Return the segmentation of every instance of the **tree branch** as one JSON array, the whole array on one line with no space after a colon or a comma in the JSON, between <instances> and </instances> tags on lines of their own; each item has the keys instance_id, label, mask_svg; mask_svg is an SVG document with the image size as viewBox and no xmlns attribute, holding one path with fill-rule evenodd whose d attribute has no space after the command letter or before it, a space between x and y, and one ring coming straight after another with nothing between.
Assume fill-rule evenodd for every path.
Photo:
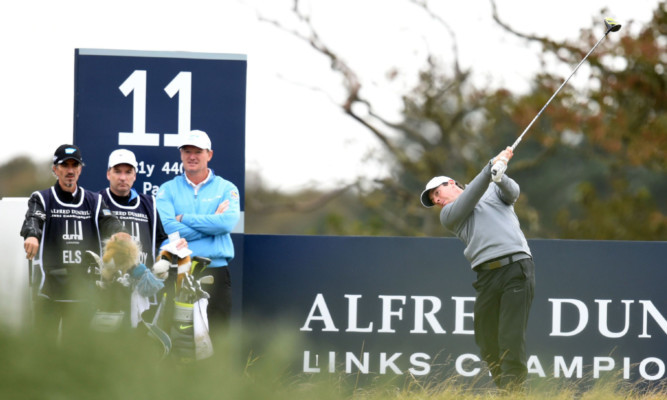
<instances>
[{"instance_id":1,"label":"tree branch","mask_svg":"<svg viewBox=\"0 0 667 400\"><path fill-rule=\"evenodd\" d=\"M544 36L531 35L523 33L517 31L501 20L498 14L495 0L490 0L492 11L492 17L494 21L506 31L520 38L532 41L539 42L547 50L551 50L553 55L555 55L561 62L569 63L570 61L559 54L556 50L564 48L573 53L584 55L586 52L576 47L569 45L566 43L558 43Z\"/></svg>"},{"instance_id":2,"label":"tree branch","mask_svg":"<svg viewBox=\"0 0 667 400\"><path fill-rule=\"evenodd\" d=\"M362 85L357 73L336 53L326 45L314 28L308 15L303 13L298 6L299 1L295 0L294 3L293 11L298 19L308 30L308 34L305 35L294 29L289 29L285 27L277 21L258 15L260 21L267 22L307 43L319 53L329 59L332 70L336 71L342 76L344 86L346 93L346 97L343 102L337 105L343 110L343 112L364 126L393 154L402 154L400 148L395 147L386 134L354 110L354 104L363 104L369 111L369 115L375 115L372 111L372 107L371 103L362 97L360 93Z\"/></svg>"},{"instance_id":3,"label":"tree branch","mask_svg":"<svg viewBox=\"0 0 667 400\"><path fill-rule=\"evenodd\" d=\"M432 18L442 25L448 32L452 39L452 50L454 62L454 69L456 78L464 74L463 73L460 68L458 50L458 45L456 35L454 31L444 19L438 15L433 12L429 7L426 0L411 0L412 3L420 7Z\"/></svg>"}]
</instances>

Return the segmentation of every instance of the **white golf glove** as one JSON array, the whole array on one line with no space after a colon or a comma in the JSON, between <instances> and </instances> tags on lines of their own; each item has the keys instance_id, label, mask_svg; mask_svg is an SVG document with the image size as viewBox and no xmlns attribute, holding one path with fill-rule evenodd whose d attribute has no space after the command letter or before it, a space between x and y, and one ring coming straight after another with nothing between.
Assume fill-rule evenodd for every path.
<instances>
[{"instance_id":1,"label":"white golf glove","mask_svg":"<svg viewBox=\"0 0 667 400\"><path fill-rule=\"evenodd\" d=\"M501 181L505 171L507 167L508 159L504 157L498 157L493 165L491 169L492 179L496 183Z\"/></svg>"}]
</instances>

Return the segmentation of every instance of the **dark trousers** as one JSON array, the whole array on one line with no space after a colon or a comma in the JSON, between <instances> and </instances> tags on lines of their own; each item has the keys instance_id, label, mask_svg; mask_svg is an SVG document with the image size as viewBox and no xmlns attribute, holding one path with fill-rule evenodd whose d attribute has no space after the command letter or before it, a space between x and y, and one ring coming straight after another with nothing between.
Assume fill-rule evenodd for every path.
<instances>
[{"instance_id":1,"label":"dark trousers","mask_svg":"<svg viewBox=\"0 0 667 400\"><path fill-rule=\"evenodd\" d=\"M228 266L223 267L209 267L200 272L195 272L195 278L199 279L201 276L212 275L214 278L214 283L211 285L203 285L202 289L210 294L208 302L207 315L212 332L218 326L227 326L230 320L232 305L232 293L230 272Z\"/></svg>"},{"instance_id":2,"label":"dark trousers","mask_svg":"<svg viewBox=\"0 0 667 400\"><path fill-rule=\"evenodd\" d=\"M90 324L94 310L89 302L58 302L42 298L37 298L34 305L35 317L35 332L42 337L48 342L64 346L76 345L80 341L89 337L89 330Z\"/></svg>"},{"instance_id":3,"label":"dark trousers","mask_svg":"<svg viewBox=\"0 0 667 400\"><path fill-rule=\"evenodd\" d=\"M474 308L474 322L475 340L480 349L482 358L488 365L495 383L500 389L516 389L523 385L527 375L526 339L525 335L530 308L533 300L535 283L534 266L532 259L523 259L494 270L478 271L476 281L473 285L477 292L477 296Z\"/></svg>"}]
</instances>

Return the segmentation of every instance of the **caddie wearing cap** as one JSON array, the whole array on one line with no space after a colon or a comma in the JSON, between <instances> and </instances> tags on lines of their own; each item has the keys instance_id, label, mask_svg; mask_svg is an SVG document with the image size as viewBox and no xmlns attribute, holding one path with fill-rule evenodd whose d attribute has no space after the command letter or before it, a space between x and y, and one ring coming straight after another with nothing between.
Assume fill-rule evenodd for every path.
<instances>
[{"instance_id":1,"label":"caddie wearing cap","mask_svg":"<svg viewBox=\"0 0 667 400\"><path fill-rule=\"evenodd\" d=\"M474 310L474 322L475 340L497 386L502 389L521 390L527 376L525 336L529 312L533 300L535 281L532 255L513 208L520 192L518 184L502 172L492 180L491 167L499 159L506 165L513 156L512 149L508 147L491 160L473 180L464 188L448 176L439 176L430 180L421 194L421 202L426 207L436 206L440 208L440 220L443 226L466 244L464 254L478 278L473 284L477 294Z\"/></svg>"},{"instance_id":2,"label":"caddie wearing cap","mask_svg":"<svg viewBox=\"0 0 667 400\"><path fill-rule=\"evenodd\" d=\"M145 265L150 268L155 265L161 245L167 241L168 237L165 231L159 214L153 196L139 193L133 188L136 177L138 164L134 153L126 149L116 149L110 155L108 161L107 178L109 182L109 187L101 191L100 193L111 211L121 222L125 230L131 235L132 239L141 244L141 250L139 254L139 263ZM133 296L130 315L124 323L128 323L135 328L141 320L151 320L156 311L158 300L154 295L146 299ZM187 242L183 239L180 247L187 247Z\"/></svg>"},{"instance_id":3,"label":"caddie wearing cap","mask_svg":"<svg viewBox=\"0 0 667 400\"><path fill-rule=\"evenodd\" d=\"M142 254L140 254L140 262L151 267L155 263L157 254L161 245L168 237L163 227L152 196L138 193L133 187L136 177L136 170L138 165L135 155L132 151L124 149L117 149L110 154L108 162L107 178L110 186L100 192L112 213L118 217L125 229L142 247Z\"/></svg>"},{"instance_id":4,"label":"caddie wearing cap","mask_svg":"<svg viewBox=\"0 0 667 400\"><path fill-rule=\"evenodd\" d=\"M34 192L28 202L28 208L21 231L27 258L35 262L35 270L39 272L35 282L38 292L35 304L35 322L37 331L55 343L60 335L62 342L82 337L75 333L91 321L92 310L88 295L95 284L83 259L87 250L100 254L102 240L123 231L121 224L108 208L100 195L86 190L76 184L84 166L79 148L75 145L65 144L58 147L54 153L52 170L58 180L51 188Z\"/></svg>"}]
</instances>

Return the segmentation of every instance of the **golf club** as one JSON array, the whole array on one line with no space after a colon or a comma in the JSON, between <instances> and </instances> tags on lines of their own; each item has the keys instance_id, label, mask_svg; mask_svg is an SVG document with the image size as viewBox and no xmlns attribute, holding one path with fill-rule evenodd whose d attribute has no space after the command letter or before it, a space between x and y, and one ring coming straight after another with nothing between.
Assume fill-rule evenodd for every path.
<instances>
[{"instance_id":1,"label":"golf club","mask_svg":"<svg viewBox=\"0 0 667 400\"><path fill-rule=\"evenodd\" d=\"M29 257L28 261L29 265L28 273L29 299L29 313L30 311L29 318L31 328L34 324L35 314L35 307L34 303L35 299L34 294L34 284L33 259Z\"/></svg>"},{"instance_id":2,"label":"golf club","mask_svg":"<svg viewBox=\"0 0 667 400\"><path fill-rule=\"evenodd\" d=\"M204 298L209 299L210 295L201 288L201 284L213 284L214 282L214 277L211 275L207 275L195 281L195 286L196 298L199 299Z\"/></svg>"},{"instance_id":3,"label":"golf club","mask_svg":"<svg viewBox=\"0 0 667 400\"><path fill-rule=\"evenodd\" d=\"M606 28L606 32L583 58L575 68L568 78L564 81L533 119L521 134L511 146L513 151L521 141L523 137L549 104L556 96L572 77L587 58L591 54L610 32L616 32L620 30L621 25L613 19L608 17L604 19L604 21ZM492 177L494 181L499 182L507 163L503 163L500 159L494 163L492 170Z\"/></svg>"}]
</instances>

